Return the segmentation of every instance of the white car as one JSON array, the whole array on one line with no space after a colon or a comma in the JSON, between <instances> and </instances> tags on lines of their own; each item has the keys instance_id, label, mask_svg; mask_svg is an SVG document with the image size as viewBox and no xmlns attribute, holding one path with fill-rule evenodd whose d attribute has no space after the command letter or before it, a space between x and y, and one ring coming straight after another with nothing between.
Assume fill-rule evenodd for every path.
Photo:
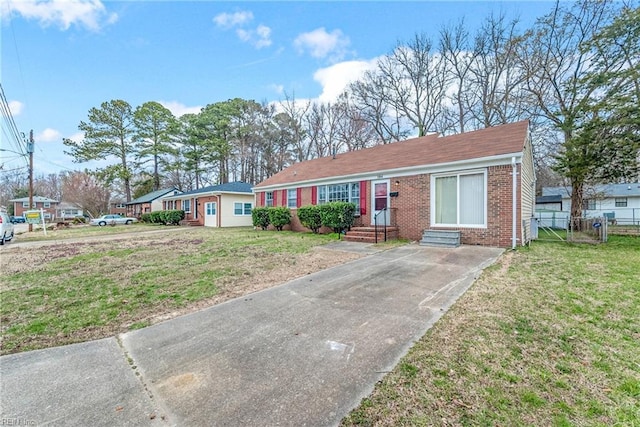
<instances>
[{"instance_id":1,"label":"white car","mask_svg":"<svg viewBox=\"0 0 640 427\"><path fill-rule=\"evenodd\" d=\"M9 215L5 212L0 212L0 245L4 245L5 241L12 241L14 234L14 225L11 221Z\"/></svg>"},{"instance_id":2,"label":"white car","mask_svg":"<svg viewBox=\"0 0 640 427\"><path fill-rule=\"evenodd\" d=\"M90 219L90 225L101 226L122 224L127 225L137 222L137 218L128 217L124 217L120 215L114 214L106 214L108 215L103 215L97 218Z\"/></svg>"}]
</instances>

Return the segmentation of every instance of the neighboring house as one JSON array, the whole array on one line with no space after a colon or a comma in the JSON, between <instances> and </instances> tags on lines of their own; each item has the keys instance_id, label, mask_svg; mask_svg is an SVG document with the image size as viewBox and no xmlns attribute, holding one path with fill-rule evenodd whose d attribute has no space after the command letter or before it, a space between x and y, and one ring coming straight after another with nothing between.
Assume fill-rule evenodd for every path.
<instances>
[{"instance_id":1,"label":"neighboring house","mask_svg":"<svg viewBox=\"0 0 640 427\"><path fill-rule=\"evenodd\" d=\"M584 194L582 210L585 217L595 217L597 216L606 217L620 224L640 224L640 183L635 183L596 185L586 189ZM554 196L562 198L561 212L571 212L571 195L572 191L571 187L544 187L541 194L546 197Z\"/></svg>"},{"instance_id":2,"label":"neighboring house","mask_svg":"<svg viewBox=\"0 0 640 427\"><path fill-rule=\"evenodd\" d=\"M355 202L357 209L357 225L367 226L373 224L376 213L381 221L397 227L399 237L418 241L426 230L460 230L461 243L466 244L506 247L522 244L529 240L531 219L533 215L535 178L528 120L450 136L429 135L404 141L302 162L291 166L255 186L256 206L287 206L292 209L293 217L291 228L300 231L305 230L296 216L296 209L301 206L337 201Z\"/></svg>"},{"instance_id":3,"label":"neighboring house","mask_svg":"<svg viewBox=\"0 0 640 427\"><path fill-rule=\"evenodd\" d=\"M65 202L61 202L57 205L55 214L56 219L63 219L61 220L72 219L78 217L83 217L84 213L82 208L76 204Z\"/></svg>"},{"instance_id":4,"label":"neighboring house","mask_svg":"<svg viewBox=\"0 0 640 427\"><path fill-rule=\"evenodd\" d=\"M29 197L14 199L10 200L14 205L14 216L24 216L25 211L32 210L43 210L45 220L51 221L56 218L56 211L59 201L45 197L37 196L33 196L33 205L29 207Z\"/></svg>"},{"instance_id":5,"label":"neighboring house","mask_svg":"<svg viewBox=\"0 0 640 427\"><path fill-rule=\"evenodd\" d=\"M537 196L536 200L535 211L562 211L562 205L563 207L562 198L560 195L549 195L545 196Z\"/></svg>"},{"instance_id":6,"label":"neighboring house","mask_svg":"<svg viewBox=\"0 0 640 427\"><path fill-rule=\"evenodd\" d=\"M207 187L174 195L167 196L162 199L164 210L185 210L185 219L194 225L217 227L252 226L251 211L253 207L254 197L251 184L240 182L231 182Z\"/></svg>"},{"instance_id":7,"label":"neighboring house","mask_svg":"<svg viewBox=\"0 0 640 427\"><path fill-rule=\"evenodd\" d=\"M127 207L126 202L122 201L117 201L115 202L111 202L109 205L109 214L119 214L123 216L126 216L127 212Z\"/></svg>"},{"instance_id":8,"label":"neighboring house","mask_svg":"<svg viewBox=\"0 0 640 427\"><path fill-rule=\"evenodd\" d=\"M127 203L126 204L126 216L138 218L143 214L155 211L162 210L163 208L162 198L166 196L178 194L181 192L174 188L167 188L154 191L137 198Z\"/></svg>"}]
</instances>

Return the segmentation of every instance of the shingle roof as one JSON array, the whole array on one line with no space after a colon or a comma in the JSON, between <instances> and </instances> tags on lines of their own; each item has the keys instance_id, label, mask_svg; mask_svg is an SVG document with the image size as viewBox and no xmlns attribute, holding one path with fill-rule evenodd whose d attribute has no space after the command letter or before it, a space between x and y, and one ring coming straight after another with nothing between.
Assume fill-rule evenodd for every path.
<instances>
[{"instance_id":1,"label":"shingle roof","mask_svg":"<svg viewBox=\"0 0 640 427\"><path fill-rule=\"evenodd\" d=\"M593 192L601 193L607 197L640 197L640 183L634 183L612 184L606 184L593 186ZM558 195L564 198L571 198L572 188L569 186L563 187L543 187L542 192L543 196L547 196Z\"/></svg>"},{"instance_id":2,"label":"shingle roof","mask_svg":"<svg viewBox=\"0 0 640 427\"><path fill-rule=\"evenodd\" d=\"M166 199L174 198L175 199L183 198L183 196L188 196L207 193L245 193L252 194L252 185L241 181L237 181L211 186L205 187L195 190L184 192Z\"/></svg>"},{"instance_id":3,"label":"shingle roof","mask_svg":"<svg viewBox=\"0 0 640 427\"><path fill-rule=\"evenodd\" d=\"M385 145L340 154L297 163L261 182L256 187L263 187L310 181L337 176L343 176L426 165L432 165L522 152L527 138L528 130L528 120L502 125L475 131L441 137L430 135Z\"/></svg>"},{"instance_id":4,"label":"shingle roof","mask_svg":"<svg viewBox=\"0 0 640 427\"><path fill-rule=\"evenodd\" d=\"M560 195L549 195L547 196L537 196L536 199L536 204L553 203L557 203L562 202L562 196Z\"/></svg>"},{"instance_id":5,"label":"shingle roof","mask_svg":"<svg viewBox=\"0 0 640 427\"><path fill-rule=\"evenodd\" d=\"M167 189L162 189L151 192L146 194L131 201L125 204L130 205L135 204L148 203L153 201L169 193L173 193L175 191L179 191L174 188L165 188Z\"/></svg>"},{"instance_id":6,"label":"shingle roof","mask_svg":"<svg viewBox=\"0 0 640 427\"><path fill-rule=\"evenodd\" d=\"M40 196L33 196L33 201L34 203L43 202L58 203L58 200ZM29 202L29 197L22 197L24 198L11 199L9 202Z\"/></svg>"}]
</instances>

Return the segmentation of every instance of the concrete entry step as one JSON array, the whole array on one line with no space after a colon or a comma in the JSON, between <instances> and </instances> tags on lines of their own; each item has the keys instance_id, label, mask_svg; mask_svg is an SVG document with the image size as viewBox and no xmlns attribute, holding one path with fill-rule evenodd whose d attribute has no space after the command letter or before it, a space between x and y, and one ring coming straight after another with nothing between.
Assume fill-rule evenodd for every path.
<instances>
[{"instance_id":1,"label":"concrete entry step","mask_svg":"<svg viewBox=\"0 0 640 427\"><path fill-rule=\"evenodd\" d=\"M353 227L344 235L344 240L353 242L376 243L376 231L375 227ZM387 240L394 240L398 239L398 227L387 227ZM383 242L385 238L384 228L378 226L377 238L377 242Z\"/></svg>"},{"instance_id":2,"label":"concrete entry step","mask_svg":"<svg viewBox=\"0 0 640 427\"><path fill-rule=\"evenodd\" d=\"M423 246L452 247L456 247L460 246L461 238L461 232L456 230L426 230L423 232L423 236L419 243Z\"/></svg>"}]
</instances>

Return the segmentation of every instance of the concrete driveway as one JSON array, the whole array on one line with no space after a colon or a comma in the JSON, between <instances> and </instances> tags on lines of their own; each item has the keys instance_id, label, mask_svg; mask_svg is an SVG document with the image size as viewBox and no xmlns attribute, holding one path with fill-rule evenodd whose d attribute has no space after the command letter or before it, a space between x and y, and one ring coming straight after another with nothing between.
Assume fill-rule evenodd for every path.
<instances>
[{"instance_id":1,"label":"concrete driveway","mask_svg":"<svg viewBox=\"0 0 640 427\"><path fill-rule=\"evenodd\" d=\"M392 369L413 343L427 331L471 284L483 268L493 263L501 253L501 249L463 246L455 249L428 248L410 245L375 253L369 246L343 243L334 246L334 250L353 250L374 252L361 259L298 279L288 283L147 328L104 340L1 357L1 418L34 423L22 425L111 425L336 426L344 416L371 392L376 382Z\"/></svg>"}]
</instances>

